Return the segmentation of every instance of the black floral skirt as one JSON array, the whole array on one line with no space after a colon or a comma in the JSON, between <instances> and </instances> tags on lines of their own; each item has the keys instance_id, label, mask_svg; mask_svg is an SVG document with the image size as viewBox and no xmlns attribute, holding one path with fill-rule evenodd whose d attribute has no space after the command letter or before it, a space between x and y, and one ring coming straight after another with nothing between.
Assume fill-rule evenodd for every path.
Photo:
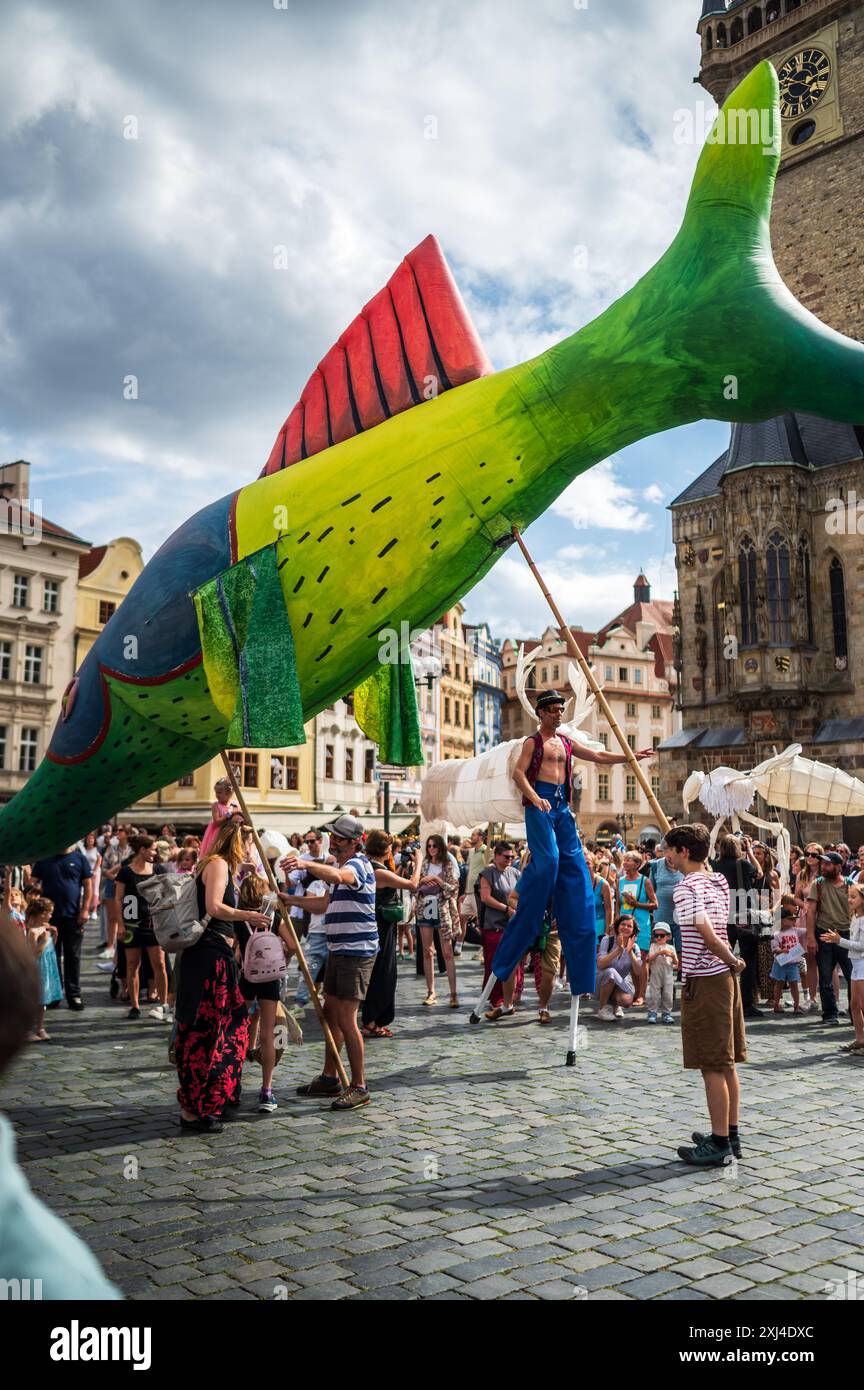
<instances>
[{"instance_id":1,"label":"black floral skirt","mask_svg":"<svg viewBox=\"0 0 864 1390\"><path fill-rule=\"evenodd\" d=\"M193 1022L178 1025L175 1049L178 1082L177 1098L182 1108L197 1118L220 1115L227 1104L235 1103L239 1099L242 1069L247 1053L249 1033L247 1008L237 982L237 973L230 958L220 956L214 962L202 989L199 1003Z\"/></svg>"}]
</instances>

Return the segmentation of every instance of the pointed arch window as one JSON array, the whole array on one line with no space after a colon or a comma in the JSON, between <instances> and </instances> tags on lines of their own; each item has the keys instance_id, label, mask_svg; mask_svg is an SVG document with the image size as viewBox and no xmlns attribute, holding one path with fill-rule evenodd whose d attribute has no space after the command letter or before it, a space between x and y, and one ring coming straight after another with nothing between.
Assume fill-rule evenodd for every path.
<instances>
[{"instance_id":1,"label":"pointed arch window","mask_svg":"<svg viewBox=\"0 0 864 1390\"><path fill-rule=\"evenodd\" d=\"M846 608L845 580L842 564L836 556L832 559L829 569L829 573L835 665L840 669L845 669L848 659L847 617Z\"/></svg>"},{"instance_id":2,"label":"pointed arch window","mask_svg":"<svg viewBox=\"0 0 864 1390\"><path fill-rule=\"evenodd\" d=\"M738 565L741 618L741 637L742 645L753 645L758 641L757 618L757 560L755 547L752 538L744 536L739 546Z\"/></svg>"},{"instance_id":3,"label":"pointed arch window","mask_svg":"<svg viewBox=\"0 0 864 1390\"><path fill-rule=\"evenodd\" d=\"M775 531L769 536L766 555L768 620L769 642L773 644L787 644L791 642L790 560L789 547L781 532Z\"/></svg>"},{"instance_id":4,"label":"pointed arch window","mask_svg":"<svg viewBox=\"0 0 864 1390\"><path fill-rule=\"evenodd\" d=\"M806 641L811 645L814 641L814 629L811 576L811 555L809 541L806 536L801 536L799 543L799 563L804 597L806 629Z\"/></svg>"},{"instance_id":5,"label":"pointed arch window","mask_svg":"<svg viewBox=\"0 0 864 1390\"><path fill-rule=\"evenodd\" d=\"M720 22L717 27L717 48L727 48L727 32L725 23Z\"/></svg>"},{"instance_id":6,"label":"pointed arch window","mask_svg":"<svg viewBox=\"0 0 864 1390\"><path fill-rule=\"evenodd\" d=\"M761 29L763 22L761 9L757 6L752 9L748 16L748 34L753 34Z\"/></svg>"},{"instance_id":7,"label":"pointed arch window","mask_svg":"<svg viewBox=\"0 0 864 1390\"><path fill-rule=\"evenodd\" d=\"M726 624L726 600L725 577L722 571L715 581L713 588L713 626L715 669L715 688L718 694L725 691L729 684L729 662L726 658L725 646Z\"/></svg>"},{"instance_id":8,"label":"pointed arch window","mask_svg":"<svg viewBox=\"0 0 864 1390\"><path fill-rule=\"evenodd\" d=\"M712 27L708 26L706 33L706 47L707 51L711 51L713 48L713 34Z\"/></svg>"},{"instance_id":9,"label":"pointed arch window","mask_svg":"<svg viewBox=\"0 0 864 1390\"><path fill-rule=\"evenodd\" d=\"M742 40L744 36L744 25L742 17L738 17L732 21L730 36L730 40L733 45Z\"/></svg>"}]
</instances>

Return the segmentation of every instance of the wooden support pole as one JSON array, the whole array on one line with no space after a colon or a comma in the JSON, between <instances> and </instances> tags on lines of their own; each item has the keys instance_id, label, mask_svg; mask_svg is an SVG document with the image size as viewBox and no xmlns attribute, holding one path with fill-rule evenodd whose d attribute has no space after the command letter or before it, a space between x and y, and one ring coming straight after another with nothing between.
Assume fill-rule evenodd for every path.
<instances>
[{"instance_id":1,"label":"wooden support pole","mask_svg":"<svg viewBox=\"0 0 864 1390\"><path fill-rule=\"evenodd\" d=\"M336 1050L330 1029L325 1017L323 1008L294 927L290 914L280 909L288 931L321 1026L327 1046L335 1057L338 1076L344 1089L348 1089L350 1083L339 1055ZM265 853L225 750L221 750L221 756L236 799L243 813L244 820L251 828L256 847L272 891L278 895L280 889L271 865Z\"/></svg>"},{"instance_id":2,"label":"wooden support pole","mask_svg":"<svg viewBox=\"0 0 864 1390\"><path fill-rule=\"evenodd\" d=\"M599 707L619 743L628 763L643 789L649 804L664 833L670 829L670 823L662 809L639 762L619 726L586 658L579 647L571 630L567 624L544 582L517 528L514 524L513 534L564 636L568 650L580 667L590 688L595 696Z\"/></svg>"}]
</instances>

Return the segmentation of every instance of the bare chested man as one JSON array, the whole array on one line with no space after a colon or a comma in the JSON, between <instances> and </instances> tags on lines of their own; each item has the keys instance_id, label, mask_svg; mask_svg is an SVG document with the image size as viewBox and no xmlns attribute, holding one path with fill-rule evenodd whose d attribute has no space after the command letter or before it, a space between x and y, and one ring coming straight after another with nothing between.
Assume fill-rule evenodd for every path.
<instances>
[{"instance_id":1,"label":"bare chested man","mask_svg":"<svg viewBox=\"0 0 864 1390\"><path fill-rule=\"evenodd\" d=\"M518 909L512 918L492 962L492 972L498 980L508 980L541 931L545 910L550 900L567 966L572 995L594 992L595 975L595 917L592 882L570 807L573 757L610 767L628 761L624 756L588 750L558 733L565 707L564 698L554 690L543 692L535 703L540 730L526 740L514 772L514 782L522 794L530 859L520 881ZM636 756L641 759L652 756L652 750L643 750Z\"/></svg>"}]
</instances>

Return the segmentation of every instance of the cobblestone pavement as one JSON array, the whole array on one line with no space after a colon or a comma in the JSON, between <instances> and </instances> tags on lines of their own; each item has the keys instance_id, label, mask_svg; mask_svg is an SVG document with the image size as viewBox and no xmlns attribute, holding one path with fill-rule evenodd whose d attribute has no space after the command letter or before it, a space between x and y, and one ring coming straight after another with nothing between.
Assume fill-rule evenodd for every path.
<instances>
[{"instance_id":1,"label":"cobblestone pavement","mask_svg":"<svg viewBox=\"0 0 864 1390\"><path fill-rule=\"evenodd\" d=\"M425 1009L412 962L401 967L396 1038L367 1046L373 1105L346 1115L294 1098L293 1087L319 1071L323 1052L312 1022L303 1049L290 1047L276 1073L277 1115L257 1115L253 1102L259 1071L250 1066L245 1107L221 1136L179 1136L165 1024L126 1021L125 1008L108 1001L108 976L96 974L90 945L84 975L86 1013L48 1012L52 1043L31 1046L6 1079L1 1101L17 1132L20 1154L33 1189L77 1229L124 1292L133 1299L453 1299L825 1299L834 1281L864 1280L864 1138L862 1132L864 1064L838 1054L852 1029L824 1030L817 1018L772 1017L751 1027L745 1081L744 1159L735 1170L692 1174L678 1163L674 1148L705 1122L700 1079L681 1070L679 1028L647 1025L644 1013L604 1026L587 1007L576 1069L564 1067L568 996L555 994L552 1027L538 1026L530 985L522 1011L507 1023L468 1027L467 1010ZM474 952L459 965L464 1002L472 1003L481 979Z\"/></svg>"}]
</instances>

